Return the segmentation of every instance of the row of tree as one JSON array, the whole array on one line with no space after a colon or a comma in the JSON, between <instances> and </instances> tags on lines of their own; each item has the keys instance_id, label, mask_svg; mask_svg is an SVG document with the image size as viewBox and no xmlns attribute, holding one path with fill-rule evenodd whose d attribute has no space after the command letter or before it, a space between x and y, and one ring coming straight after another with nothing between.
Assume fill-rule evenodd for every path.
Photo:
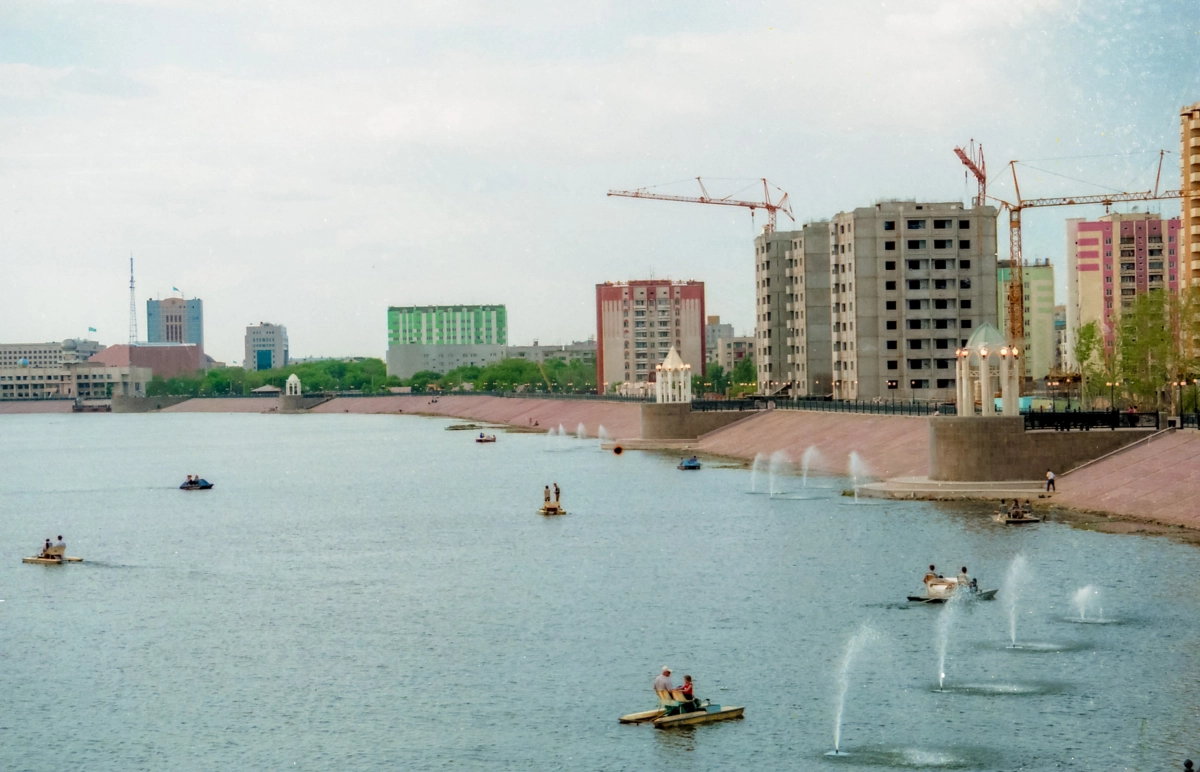
<instances>
[{"instance_id":1,"label":"row of tree","mask_svg":"<svg viewBox=\"0 0 1200 772\"><path fill-rule=\"evenodd\" d=\"M1200 287L1179 293L1157 290L1136 296L1130 306L1122 309L1119 318L1110 329L1094 321L1079 328L1074 345L1076 360L1080 365L1081 386L1084 397L1091 405L1098 406L1131 407L1145 411L1170 409L1191 412L1196 410L1200 375Z\"/></svg>"}]
</instances>

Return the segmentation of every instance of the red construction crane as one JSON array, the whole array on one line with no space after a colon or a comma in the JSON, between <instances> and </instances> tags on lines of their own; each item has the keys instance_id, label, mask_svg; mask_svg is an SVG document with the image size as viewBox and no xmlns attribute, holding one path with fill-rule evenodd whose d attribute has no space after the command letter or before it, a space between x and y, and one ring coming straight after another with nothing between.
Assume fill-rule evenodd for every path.
<instances>
[{"instance_id":1,"label":"red construction crane","mask_svg":"<svg viewBox=\"0 0 1200 772\"><path fill-rule=\"evenodd\" d=\"M986 166L982 144L976 145L972 138L968 147L955 147L954 151L964 165L976 178L978 185L978 195L973 201L973 207L983 206L986 199Z\"/></svg>"},{"instance_id":2,"label":"red construction crane","mask_svg":"<svg viewBox=\"0 0 1200 772\"><path fill-rule=\"evenodd\" d=\"M764 192L763 201L749 201L733 199L729 197L715 198L709 195L700 177L696 177L701 193L700 197L691 197L653 193L649 192L649 188L640 188L629 191L608 190L607 196L613 196L683 202L715 205L744 207L751 209L752 219L756 209L765 209L768 214L767 232L774 232L777 212L781 212L794 222L795 221L787 193L770 183L764 178L760 178ZM771 187L783 194L777 201L771 201Z\"/></svg>"}]
</instances>

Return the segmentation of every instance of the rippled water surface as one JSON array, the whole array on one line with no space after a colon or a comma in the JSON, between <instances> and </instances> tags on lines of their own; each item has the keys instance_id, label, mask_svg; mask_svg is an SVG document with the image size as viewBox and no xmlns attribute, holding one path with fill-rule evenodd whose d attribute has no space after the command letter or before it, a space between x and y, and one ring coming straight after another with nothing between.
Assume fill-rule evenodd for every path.
<instances>
[{"instance_id":1,"label":"rippled water surface","mask_svg":"<svg viewBox=\"0 0 1200 772\"><path fill-rule=\"evenodd\" d=\"M972 505L853 502L837 494L845 480L776 481L783 496L751 495L749 470L709 467L679 473L671 456L602 453L594 441L503 433L496 445L477 445L442 420L402 416L147 415L5 416L0 427L0 769L310 769L848 770L886 767L978 769L1168 769L1200 749L1200 567L1195 548L1160 538L1102 535L1055 524L1006 529ZM940 608L905 604L930 561L949 574L965 563L985 588L999 587L1018 553L1029 566L1014 612L1017 648L1011 648L1008 600L963 606L948 623L944 686L937 690ZM663 664L694 676L700 696L746 708L745 720L674 731L616 724L618 715L654 707L650 681ZM846 642L866 623L875 631L850 668L839 756L831 756L838 672ZM47 568L19 562L58 532L86 563ZM1072 596L1086 584L1099 588L1105 624L1076 624ZM550 520L536 515L543 484L560 484L569 516ZM186 473L199 473L218 484L206 494L174 489Z\"/></svg>"}]
</instances>

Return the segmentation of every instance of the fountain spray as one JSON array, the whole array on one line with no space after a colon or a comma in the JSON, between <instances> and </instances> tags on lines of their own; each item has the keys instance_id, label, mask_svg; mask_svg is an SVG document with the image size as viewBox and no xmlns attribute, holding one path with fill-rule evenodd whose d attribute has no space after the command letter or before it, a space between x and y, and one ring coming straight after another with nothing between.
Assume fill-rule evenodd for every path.
<instances>
[{"instance_id":1,"label":"fountain spray","mask_svg":"<svg viewBox=\"0 0 1200 772\"><path fill-rule=\"evenodd\" d=\"M831 755L843 755L840 750L840 735L846 700L850 684L850 675L855 658L865 645L878 637L876 632L870 626L864 625L848 640L839 670L838 681L838 694L835 715L834 742L834 749Z\"/></svg>"},{"instance_id":2,"label":"fountain spray","mask_svg":"<svg viewBox=\"0 0 1200 772\"><path fill-rule=\"evenodd\" d=\"M1010 648L1018 648L1016 640L1017 605L1019 598L1019 592L1028 569L1027 562L1023 555L1018 554L1013 560L1006 575L1004 586L1004 593L1008 609L1010 638Z\"/></svg>"}]
</instances>

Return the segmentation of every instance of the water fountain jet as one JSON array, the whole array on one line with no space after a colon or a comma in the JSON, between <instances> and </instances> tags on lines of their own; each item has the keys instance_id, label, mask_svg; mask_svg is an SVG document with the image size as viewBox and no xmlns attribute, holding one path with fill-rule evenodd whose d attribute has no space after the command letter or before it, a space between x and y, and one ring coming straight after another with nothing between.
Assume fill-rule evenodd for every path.
<instances>
[{"instance_id":1,"label":"water fountain jet","mask_svg":"<svg viewBox=\"0 0 1200 772\"><path fill-rule=\"evenodd\" d=\"M938 678L938 691L943 691L946 674L946 659L951 632L959 603L956 595L952 595L950 600L944 604L937 623Z\"/></svg>"},{"instance_id":2,"label":"water fountain jet","mask_svg":"<svg viewBox=\"0 0 1200 772\"><path fill-rule=\"evenodd\" d=\"M581 422L577 425L576 434L576 439L583 440L587 438L586 429L585 425Z\"/></svg>"},{"instance_id":3,"label":"water fountain jet","mask_svg":"<svg viewBox=\"0 0 1200 772\"><path fill-rule=\"evenodd\" d=\"M839 689L835 714L834 749L825 755L849 755L840 751L840 738L842 722L846 700L850 684L850 675L854 660L867 643L877 638L877 634L870 626L864 625L848 640L839 671L838 684Z\"/></svg>"},{"instance_id":4,"label":"water fountain jet","mask_svg":"<svg viewBox=\"0 0 1200 772\"><path fill-rule=\"evenodd\" d=\"M809 446L802 455L801 462L803 481L803 487L807 488L808 475L813 462L819 460L821 455L815 446Z\"/></svg>"},{"instance_id":5,"label":"water fountain jet","mask_svg":"<svg viewBox=\"0 0 1200 772\"><path fill-rule=\"evenodd\" d=\"M849 454L848 461L848 470L853 482L854 498L856 504L858 501L858 480L861 478L868 478L870 475L870 469L857 452L853 451Z\"/></svg>"},{"instance_id":6,"label":"water fountain jet","mask_svg":"<svg viewBox=\"0 0 1200 772\"><path fill-rule=\"evenodd\" d=\"M760 452L756 454L752 464L751 473L751 493L758 493L758 481L760 473L760 469L766 464L766 455Z\"/></svg>"},{"instance_id":7,"label":"water fountain jet","mask_svg":"<svg viewBox=\"0 0 1200 772\"><path fill-rule=\"evenodd\" d=\"M769 461L769 470L768 481L769 495L773 496L780 492L777 486L777 478L786 471L791 468L792 464L790 457L787 452L781 449L772 454Z\"/></svg>"},{"instance_id":8,"label":"water fountain jet","mask_svg":"<svg viewBox=\"0 0 1200 772\"><path fill-rule=\"evenodd\" d=\"M1100 595L1099 589L1092 585L1088 585L1078 590L1073 597L1073 603L1079 611L1079 621L1084 622L1088 622L1088 610L1095 604L1099 607L1099 615L1091 621L1103 622L1103 608L1099 605Z\"/></svg>"},{"instance_id":9,"label":"water fountain jet","mask_svg":"<svg viewBox=\"0 0 1200 772\"><path fill-rule=\"evenodd\" d=\"M1008 610L1010 639L1010 648L1018 648L1016 641L1017 604L1020 596L1020 590L1025 580L1028 569L1027 562L1023 555L1017 554L1011 563L1004 582L1004 595Z\"/></svg>"}]
</instances>

